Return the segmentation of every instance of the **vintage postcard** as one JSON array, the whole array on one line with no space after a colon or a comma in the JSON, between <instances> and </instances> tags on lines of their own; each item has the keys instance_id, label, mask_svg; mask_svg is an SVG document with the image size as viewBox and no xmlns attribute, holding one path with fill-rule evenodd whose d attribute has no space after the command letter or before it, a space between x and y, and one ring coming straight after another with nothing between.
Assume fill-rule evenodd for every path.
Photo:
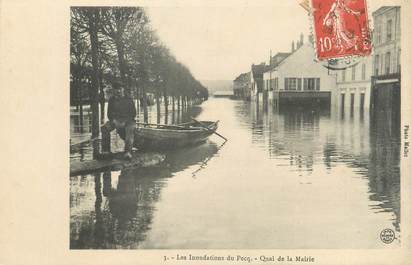
<instances>
[{"instance_id":1,"label":"vintage postcard","mask_svg":"<svg viewBox=\"0 0 411 265\"><path fill-rule=\"evenodd\" d=\"M409 127L410 123L409 92L411 53L410 7L409 1L352 0L222 1L38 1L4 1L0 2L1 82L6 89L2 101L4 124L4 185L1 190L0 264L324 264L408 265L411 260Z\"/></svg>"}]
</instances>

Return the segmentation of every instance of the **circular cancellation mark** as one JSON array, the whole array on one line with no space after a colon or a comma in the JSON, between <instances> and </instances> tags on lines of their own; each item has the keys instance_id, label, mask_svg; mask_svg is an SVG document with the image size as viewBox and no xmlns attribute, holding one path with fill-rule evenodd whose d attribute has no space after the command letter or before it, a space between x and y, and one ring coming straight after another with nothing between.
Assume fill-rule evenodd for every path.
<instances>
[{"instance_id":1,"label":"circular cancellation mark","mask_svg":"<svg viewBox=\"0 0 411 265\"><path fill-rule=\"evenodd\" d=\"M395 238L395 235L394 230L387 228L385 229L383 229L380 234L380 238L382 242L388 244L392 243Z\"/></svg>"}]
</instances>

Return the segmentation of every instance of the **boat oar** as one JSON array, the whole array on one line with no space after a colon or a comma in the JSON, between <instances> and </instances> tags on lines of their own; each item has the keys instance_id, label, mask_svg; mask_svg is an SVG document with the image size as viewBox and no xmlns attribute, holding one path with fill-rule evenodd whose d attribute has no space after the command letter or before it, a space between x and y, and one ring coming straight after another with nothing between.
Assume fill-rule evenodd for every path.
<instances>
[{"instance_id":1,"label":"boat oar","mask_svg":"<svg viewBox=\"0 0 411 265\"><path fill-rule=\"evenodd\" d=\"M171 125L161 124L145 123L136 122L137 125L152 126L163 127L167 128L182 129L187 129L186 127L177 125Z\"/></svg>"},{"instance_id":2,"label":"boat oar","mask_svg":"<svg viewBox=\"0 0 411 265\"><path fill-rule=\"evenodd\" d=\"M95 137L81 141L77 143L71 144L70 142L70 148L73 148L79 145L81 145L89 142L93 143L95 141L99 139L98 135L97 137ZM71 142L71 139L70 140Z\"/></svg>"},{"instance_id":3,"label":"boat oar","mask_svg":"<svg viewBox=\"0 0 411 265\"><path fill-rule=\"evenodd\" d=\"M212 130L206 126L206 125L201 122L197 120L192 117L190 117L193 121L197 122L200 126L208 130L208 131L212 131L212 132L226 141L228 141L228 139L223 136L215 131L216 130Z\"/></svg>"}]
</instances>

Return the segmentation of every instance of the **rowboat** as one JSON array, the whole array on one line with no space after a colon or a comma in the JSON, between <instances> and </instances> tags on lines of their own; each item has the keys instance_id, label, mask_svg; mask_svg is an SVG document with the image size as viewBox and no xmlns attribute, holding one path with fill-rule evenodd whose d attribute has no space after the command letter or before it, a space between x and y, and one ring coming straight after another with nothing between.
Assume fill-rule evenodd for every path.
<instances>
[{"instance_id":1,"label":"rowboat","mask_svg":"<svg viewBox=\"0 0 411 265\"><path fill-rule=\"evenodd\" d=\"M175 125L166 125L142 123L138 123L134 133L134 146L140 150L166 150L175 149L191 145L195 145L206 141L209 136L216 132L218 125L218 121L215 122L211 121L195 121L191 122ZM124 139L124 132L119 132L120 137Z\"/></svg>"}]
</instances>

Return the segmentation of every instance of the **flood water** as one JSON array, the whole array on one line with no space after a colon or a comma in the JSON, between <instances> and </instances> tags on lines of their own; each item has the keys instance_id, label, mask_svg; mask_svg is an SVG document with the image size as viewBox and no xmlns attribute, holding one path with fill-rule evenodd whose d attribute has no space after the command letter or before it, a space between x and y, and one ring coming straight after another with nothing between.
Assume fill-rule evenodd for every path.
<instances>
[{"instance_id":1,"label":"flood water","mask_svg":"<svg viewBox=\"0 0 411 265\"><path fill-rule=\"evenodd\" d=\"M278 111L269 106L259 106L249 102L212 98L194 110L199 120L221 120L218 132L230 140L223 145L222 139L214 135L205 144L168 153L166 161L162 166L151 168L103 172L70 178L70 245L72 249L156 248L229 249L276 248L384 248L397 247L400 243L400 181L399 164L400 150L399 135L389 113L382 113L371 119L367 113L361 114L359 110L344 114L339 110L326 111L293 109ZM392 244L384 244L380 239L380 231L388 227L395 231L396 238Z\"/></svg>"}]
</instances>

